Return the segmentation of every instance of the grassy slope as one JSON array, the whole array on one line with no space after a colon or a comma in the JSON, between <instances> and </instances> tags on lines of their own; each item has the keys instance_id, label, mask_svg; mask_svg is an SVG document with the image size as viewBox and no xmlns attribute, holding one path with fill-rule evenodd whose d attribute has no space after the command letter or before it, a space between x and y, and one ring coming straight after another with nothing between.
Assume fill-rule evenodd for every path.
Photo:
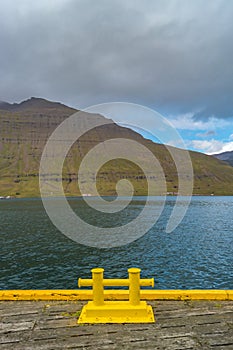
<instances>
[{"instance_id":1,"label":"grassy slope","mask_svg":"<svg viewBox=\"0 0 233 350\"><path fill-rule=\"evenodd\" d=\"M54 129L67 117L75 111L61 104L55 104L42 100L33 99L10 110L0 111L0 196L5 195L20 197L28 197L39 196L38 176L40 157L47 139ZM79 190L77 184L77 169L83 156L95 145L104 140L116 137L120 137L133 139L147 146L155 155L162 166L166 176L168 192L177 192L178 183L175 165L168 151L164 146L145 139L138 134L129 129L112 124L94 130L83 136L74 145L70 151L64 165L63 174L63 185L67 195L79 195ZM190 152L194 171L194 194L233 195L233 167L210 156L195 152ZM141 170L130 162L123 160L112 160L100 169L97 181L98 189L102 195L108 195L115 194L115 185L118 180L125 178L131 181L135 189L135 194L142 195L147 193L147 183Z\"/></svg>"}]
</instances>

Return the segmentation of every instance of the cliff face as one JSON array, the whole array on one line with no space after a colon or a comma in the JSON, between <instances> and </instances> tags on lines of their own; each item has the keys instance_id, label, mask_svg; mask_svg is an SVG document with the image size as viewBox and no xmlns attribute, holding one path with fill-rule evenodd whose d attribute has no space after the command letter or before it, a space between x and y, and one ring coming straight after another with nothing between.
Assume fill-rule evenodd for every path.
<instances>
[{"instance_id":1,"label":"cliff face","mask_svg":"<svg viewBox=\"0 0 233 350\"><path fill-rule=\"evenodd\" d=\"M41 155L46 142L50 135L63 120L75 112L75 110L61 104L48 101L43 99L32 98L19 104L0 103L0 196L30 197L39 196L38 174ZM167 192L176 193L178 189L178 179L175 165L166 147L146 139L130 129L121 127L113 123L95 129L87 133L77 140L68 153L63 170L63 184L66 195L79 195L80 193L77 183L78 166L87 152L102 141L118 137L132 139L143 144L156 155L164 171L167 184ZM233 195L233 167L213 157L190 151L194 172L194 194L202 194ZM97 187L101 195L115 195L116 182L121 179L127 179L131 181L134 187L134 195L147 195L147 182L141 169L131 162L121 159L115 159L107 163L100 169L97 179ZM58 181L54 175L52 181ZM51 177L51 173L44 176ZM178 153L183 151L177 149Z\"/></svg>"}]
</instances>

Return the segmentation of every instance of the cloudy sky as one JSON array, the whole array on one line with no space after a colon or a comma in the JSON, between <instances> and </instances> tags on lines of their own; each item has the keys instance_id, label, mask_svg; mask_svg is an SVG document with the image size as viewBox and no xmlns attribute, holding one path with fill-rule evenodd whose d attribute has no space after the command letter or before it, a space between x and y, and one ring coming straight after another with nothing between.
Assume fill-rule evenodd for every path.
<instances>
[{"instance_id":1,"label":"cloudy sky","mask_svg":"<svg viewBox=\"0 0 233 350\"><path fill-rule=\"evenodd\" d=\"M194 1L180 0L44 0L37 1L24 0L0 0L0 101L19 102L33 96L59 101L78 108L84 108L94 104L115 101L130 102L140 104L156 110L171 121L181 134L188 148L208 153L216 153L233 149L233 1L225 0L198 0Z\"/></svg>"}]
</instances>

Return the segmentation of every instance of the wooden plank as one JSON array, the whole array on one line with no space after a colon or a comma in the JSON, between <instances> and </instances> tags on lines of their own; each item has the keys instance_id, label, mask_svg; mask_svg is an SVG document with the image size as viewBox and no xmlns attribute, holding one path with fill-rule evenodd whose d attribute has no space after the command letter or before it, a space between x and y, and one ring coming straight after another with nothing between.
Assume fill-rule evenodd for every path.
<instances>
[{"instance_id":1,"label":"wooden plank","mask_svg":"<svg viewBox=\"0 0 233 350\"><path fill-rule=\"evenodd\" d=\"M33 329L35 322L33 321L23 321L21 322L16 322L18 323L13 322L3 323L5 322L0 322L0 334L7 332L17 332L22 331L29 330Z\"/></svg>"},{"instance_id":2,"label":"wooden plank","mask_svg":"<svg viewBox=\"0 0 233 350\"><path fill-rule=\"evenodd\" d=\"M30 332L26 331L22 331L18 332L9 332L2 334L0 334L0 342L1 346L0 348L5 344L9 344L20 343L28 340L30 335Z\"/></svg>"},{"instance_id":3,"label":"wooden plank","mask_svg":"<svg viewBox=\"0 0 233 350\"><path fill-rule=\"evenodd\" d=\"M36 349L46 350L51 349L86 349L90 350L107 349L149 349L190 350L203 349L230 350L232 346L233 330L232 322L233 316L232 310L233 302L227 301L218 302L214 301L152 301L156 319L156 324L143 324L77 325L78 313L84 303L68 301L31 302L25 301L1 305L1 329L0 346L1 350L27 350ZM15 316L13 313L15 304Z\"/></svg>"}]
</instances>

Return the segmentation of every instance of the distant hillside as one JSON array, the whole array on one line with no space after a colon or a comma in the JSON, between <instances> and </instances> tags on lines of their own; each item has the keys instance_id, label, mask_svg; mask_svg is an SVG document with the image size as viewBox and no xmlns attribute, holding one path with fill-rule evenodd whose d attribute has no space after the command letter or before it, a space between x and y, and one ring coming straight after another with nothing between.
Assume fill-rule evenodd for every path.
<instances>
[{"instance_id":1,"label":"distant hillside","mask_svg":"<svg viewBox=\"0 0 233 350\"><path fill-rule=\"evenodd\" d=\"M233 151L228 151L230 152L225 152L218 154L217 154L212 155L216 158L226 162L232 166L233 166Z\"/></svg>"},{"instance_id":2,"label":"distant hillside","mask_svg":"<svg viewBox=\"0 0 233 350\"><path fill-rule=\"evenodd\" d=\"M57 126L66 118L75 112L75 110L59 103L52 102L39 98L32 98L19 104L0 103L0 196L31 197L40 195L38 183L38 177L40 158L45 144L48 138ZM130 129L118 126L114 123L93 129L75 142L67 156L63 170L63 185L66 194L70 196L80 194L77 182L77 169L83 157L92 147L105 140L118 137L132 139L143 144L154 153L163 168L167 183L167 191L175 194L178 190L178 181L176 167L166 147L145 139L140 135ZM190 151L194 172L194 194L200 194L233 195L233 168L227 164L213 157ZM141 169L132 163L125 160L116 159L109 162L100 169L97 179L97 187L101 195L115 195L116 182L121 179L129 179L133 184L135 190L134 195L145 195L147 191L147 182ZM58 181L55 175L45 174L54 181ZM91 113L87 118L87 124L90 117ZM152 173L151 178L156 181ZM182 154L182 150L177 149Z\"/></svg>"},{"instance_id":3,"label":"distant hillside","mask_svg":"<svg viewBox=\"0 0 233 350\"><path fill-rule=\"evenodd\" d=\"M2 110L14 112L24 112L22 111L29 112L34 111L38 113L43 110L43 111L48 110L52 110L67 111L67 110L71 111L75 111L75 110L64 105L58 102L52 102L42 98L38 98L32 97L31 98L20 103L15 103L11 104L7 102L1 101L0 102L0 110Z\"/></svg>"},{"instance_id":4,"label":"distant hillside","mask_svg":"<svg viewBox=\"0 0 233 350\"><path fill-rule=\"evenodd\" d=\"M9 103L2 101L0 101L0 110L9 110L10 109L12 105Z\"/></svg>"}]
</instances>

